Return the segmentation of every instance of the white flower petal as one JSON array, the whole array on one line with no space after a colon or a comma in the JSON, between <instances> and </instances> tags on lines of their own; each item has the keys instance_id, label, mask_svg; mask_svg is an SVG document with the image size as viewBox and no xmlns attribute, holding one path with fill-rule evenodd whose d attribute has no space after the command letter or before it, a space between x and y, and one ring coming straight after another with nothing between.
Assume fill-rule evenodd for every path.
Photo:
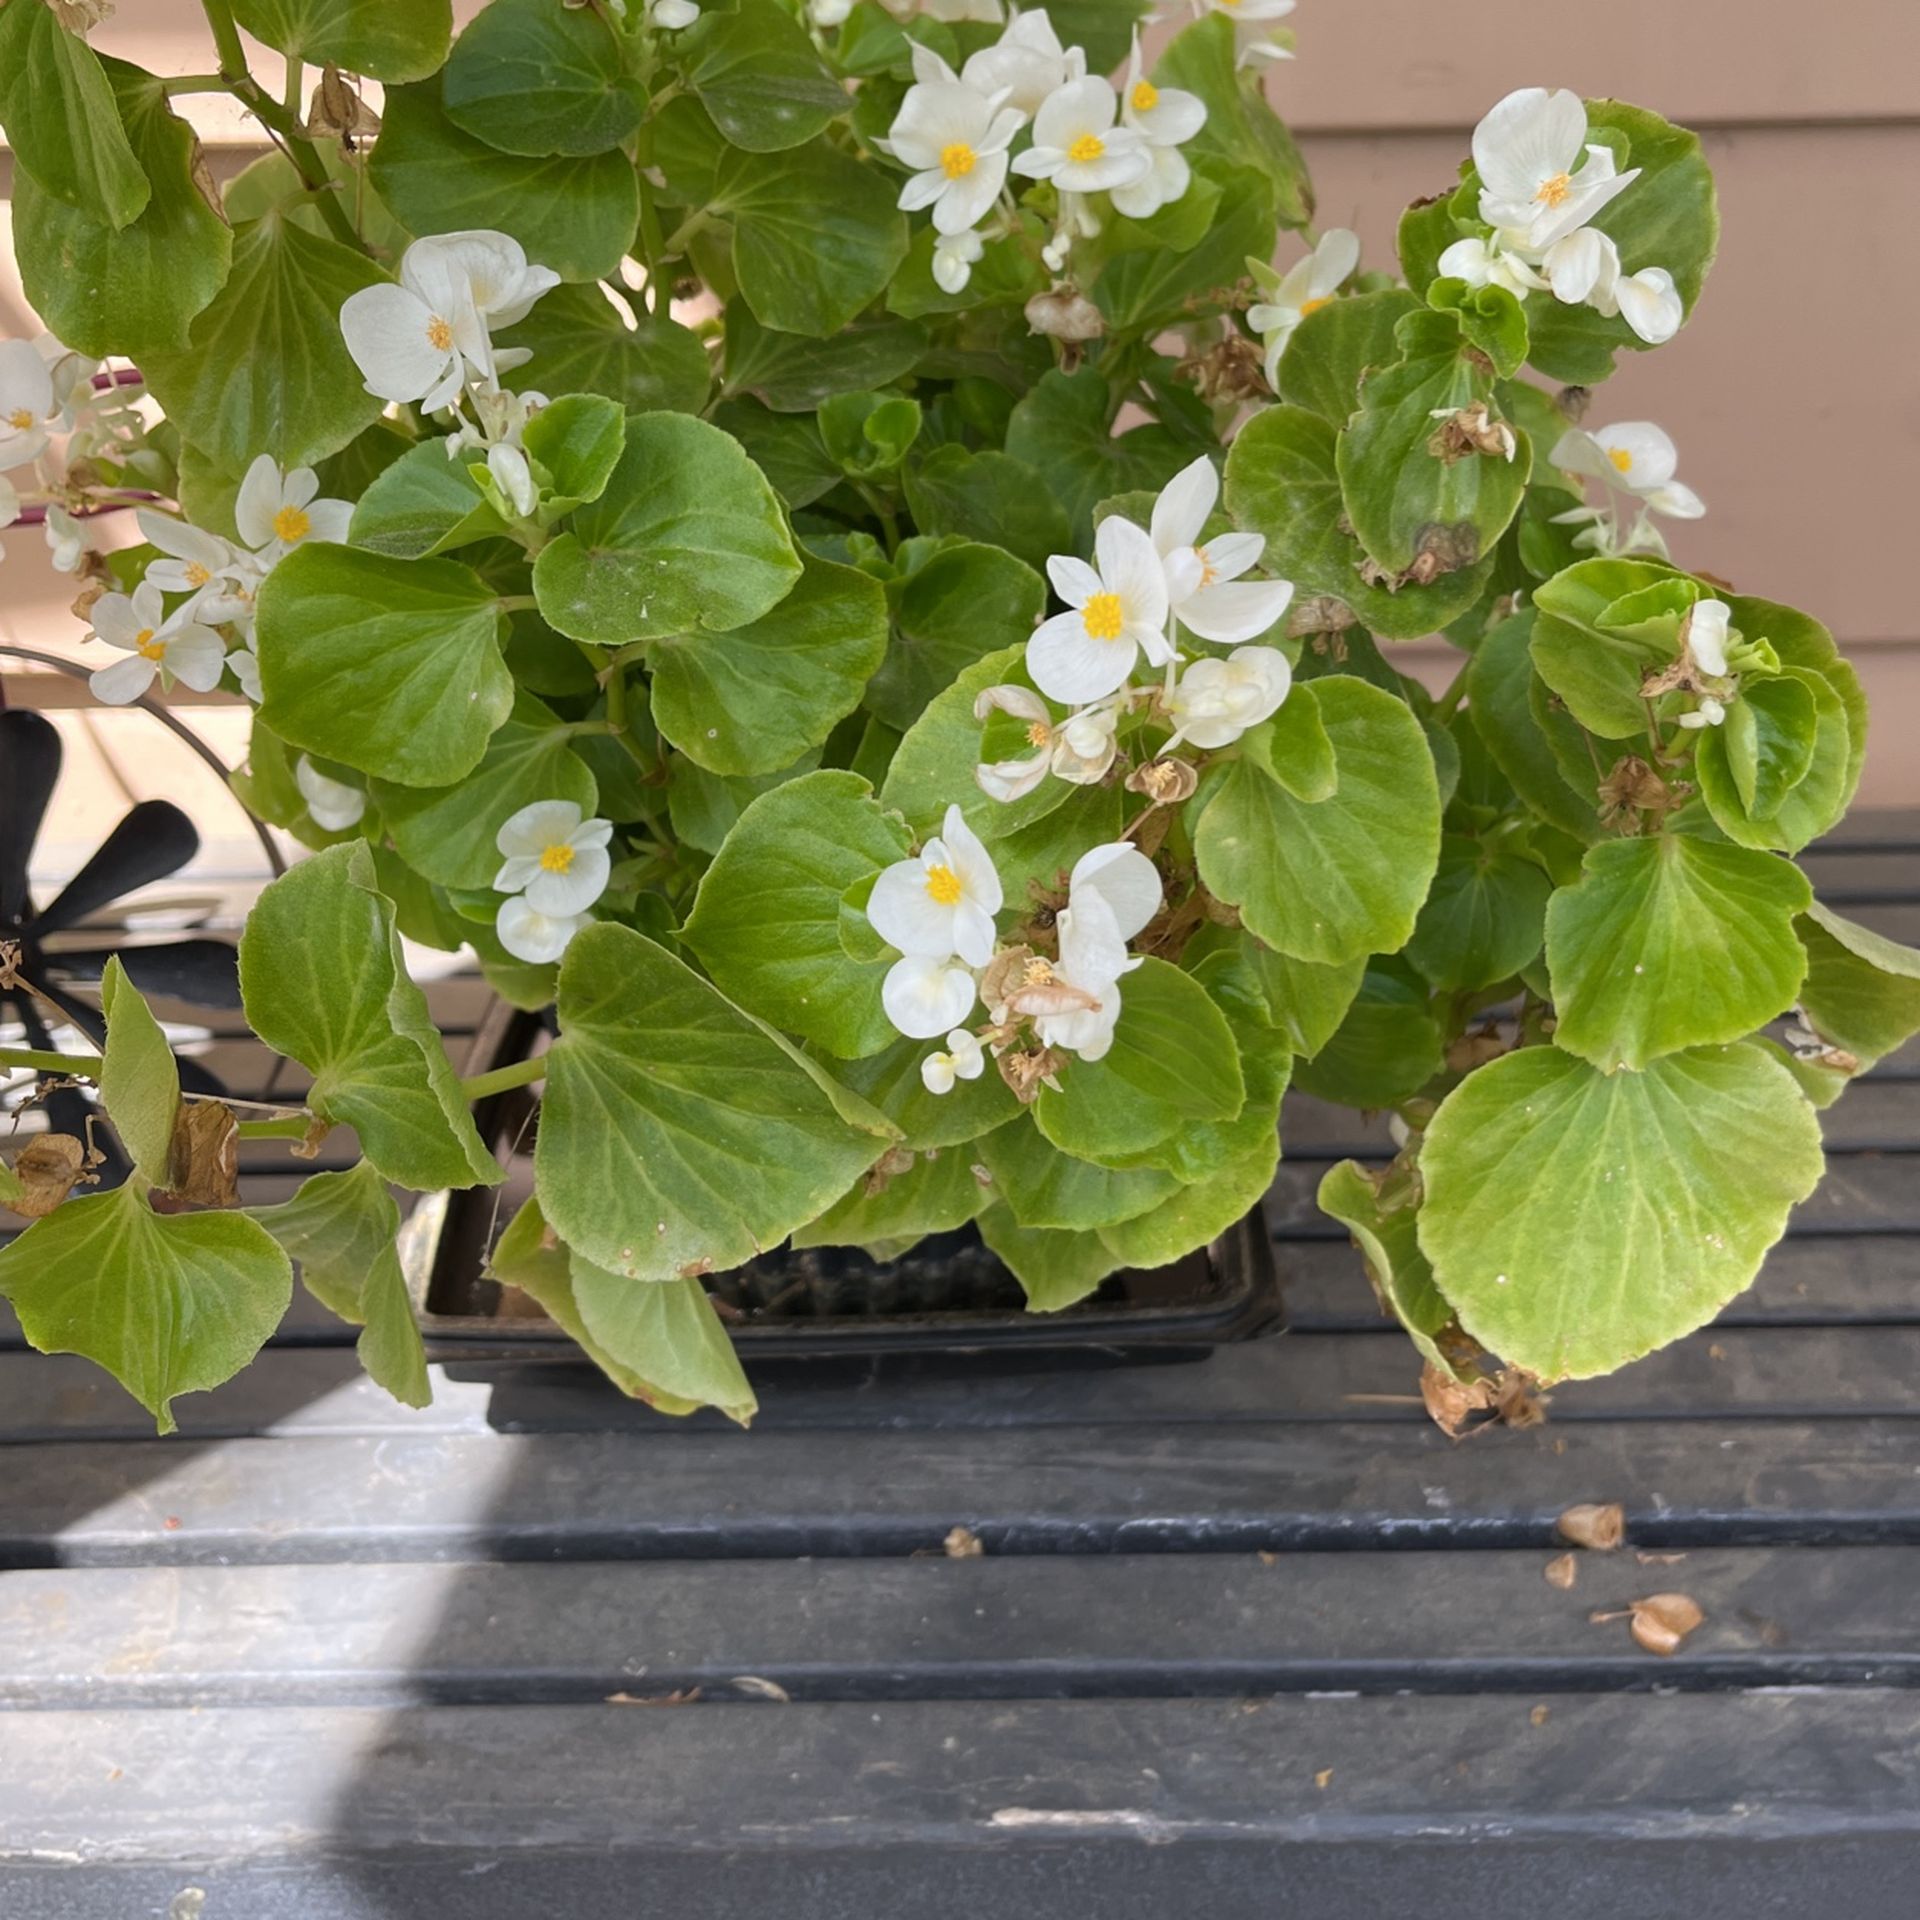
<instances>
[{"instance_id":1,"label":"white flower petal","mask_svg":"<svg viewBox=\"0 0 1920 1920\"><path fill-rule=\"evenodd\" d=\"M422 400L444 385L447 373L458 364L450 346L436 346L427 331L438 317L418 296L402 287L383 283L354 292L341 307L340 324L345 344L364 378L367 391L396 403Z\"/></svg>"},{"instance_id":2,"label":"white flower petal","mask_svg":"<svg viewBox=\"0 0 1920 1920\"><path fill-rule=\"evenodd\" d=\"M948 959L925 955L908 955L892 965L882 985L883 1010L896 1029L909 1038L929 1039L956 1027L973 1009L977 996L973 976L963 967L953 965Z\"/></svg>"},{"instance_id":3,"label":"white flower petal","mask_svg":"<svg viewBox=\"0 0 1920 1920\"><path fill-rule=\"evenodd\" d=\"M546 964L559 960L575 934L589 921L585 915L554 919L540 913L521 895L502 902L496 916L496 933L506 951L515 958L529 964Z\"/></svg>"},{"instance_id":4,"label":"white flower petal","mask_svg":"<svg viewBox=\"0 0 1920 1920\"><path fill-rule=\"evenodd\" d=\"M158 670L157 663L137 654L130 655L94 671L90 676L90 688L97 699L106 704L130 704L144 695L152 685Z\"/></svg>"},{"instance_id":5,"label":"white flower petal","mask_svg":"<svg viewBox=\"0 0 1920 1920\"><path fill-rule=\"evenodd\" d=\"M1219 476L1210 457L1202 455L1173 477L1157 496L1150 519L1150 536L1157 551L1164 556L1197 544L1219 496Z\"/></svg>"},{"instance_id":6,"label":"white flower petal","mask_svg":"<svg viewBox=\"0 0 1920 1920\"><path fill-rule=\"evenodd\" d=\"M571 862L563 871L542 867L524 886L526 900L537 912L555 919L583 913L603 894L610 875L610 857L603 848L573 846Z\"/></svg>"},{"instance_id":7,"label":"white flower petal","mask_svg":"<svg viewBox=\"0 0 1920 1920\"><path fill-rule=\"evenodd\" d=\"M1218 644L1239 644L1267 633L1282 619L1294 593L1291 581L1231 581L1205 588L1178 606L1178 618L1196 637Z\"/></svg>"},{"instance_id":8,"label":"white flower petal","mask_svg":"<svg viewBox=\"0 0 1920 1920\"><path fill-rule=\"evenodd\" d=\"M1088 633L1081 613L1071 610L1046 620L1028 642L1025 658L1029 675L1044 694L1065 704L1078 705L1101 699L1125 684L1138 658L1138 644L1124 635L1115 640L1095 640Z\"/></svg>"},{"instance_id":9,"label":"white flower petal","mask_svg":"<svg viewBox=\"0 0 1920 1920\"><path fill-rule=\"evenodd\" d=\"M1071 873L1069 887L1070 906L1084 907L1086 894L1098 895L1111 913L1118 938L1123 942L1136 936L1161 909L1163 886L1155 864L1129 842L1115 842L1093 848L1079 859Z\"/></svg>"},{"instance_id":10,"label":"white flower petal","mask_svg":"<svg viewBox=\"0 0 1920 1920\"><path fill-rule=\"evenodd\" d=\"M881 938L905 955L947 960L955 951L955 904L936 901L929 888L929 866L946 866L940 842L931 841L921 857L897 862L878 875L867 904L867 918Z\"/></svg>"}]
</instances>

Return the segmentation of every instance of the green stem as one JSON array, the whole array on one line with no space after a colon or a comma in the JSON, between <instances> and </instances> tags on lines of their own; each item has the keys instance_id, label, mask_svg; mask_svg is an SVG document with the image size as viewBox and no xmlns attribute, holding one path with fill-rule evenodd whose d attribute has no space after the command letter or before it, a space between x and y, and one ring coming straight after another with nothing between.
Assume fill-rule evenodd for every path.
<instances>
[{"instance_id":1,"label":"green stem","mask_svg":"<svg viewBox=\"0 0 1920 1920\"><path fill-rule=\"evenodd\" d=\"M537 609L538 602L534 594L502 596L497 604L502 611L510 614L518 611Z\"/></svg>"},{"instance_id":2,"label":"green stem","mask_svg":"<svg viewBox=\"0 0 1920 1920\"><path fill-rule=\"evenodd\" d=\"M29 1070L72 1077L96 1078L101 1065L101 1055L65 1054L53 1051L24 1049L0 1049L0 1068L15 1070Z\"/></svg>"},{"instance_id":3,"label":"green stem","mask_svg":"<svg viewBox=\"0 0 1920 1920\"><path fill-rule=\"evenodd\" d=\"M251 1140L272 1139L304 1140L312 1130L314 1123L312 1117L302 1114L283 1119L240 1121L235 1125L238 1138Z\"/></svg>"},{"instance_id":4,"label":"green stem","mask_svg":"<svg viewBox=\"0 0 1920 1920\"><path fill-rule=\"evenodd\" d=\"M228 91L228 81L219 73L179 75L160 82L163 96L170 98L200 93Z\"/></svg>"},{"instance_id":5,"label":"green stem","mask_svg":"<svg viewBox=\"0 0 1920 1920\"><path fill-rule=\"evenodd\" d=\"M476 1102L494 1094L526 1086L545 1077L545 1057L540 1056L503 1066L487 1073L462 1079L460 1083L462 1097L469 1102Z\"/></svg>"},{"instance_id":6,"label":"green stem","mask_svg":"<svg viewBox=\"0 0 1920 1920\"><path fill-rule=\"evenodd\" d=\"M1456 675L1436 701L1431 718L1443 724L1450 720L1458 710L1467 690L1467 678L1471 663L1471 658L1461 666Z\"/></svg>"}]
</instances>

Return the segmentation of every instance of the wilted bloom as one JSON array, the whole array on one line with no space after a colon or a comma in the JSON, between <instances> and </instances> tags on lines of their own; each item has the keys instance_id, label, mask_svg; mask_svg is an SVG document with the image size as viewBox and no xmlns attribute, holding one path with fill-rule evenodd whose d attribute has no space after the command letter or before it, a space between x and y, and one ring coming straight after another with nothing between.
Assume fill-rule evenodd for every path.
<instances>
[{"instance_id":1,"label":"wilted bloom","mask_svg":"<svg viewBox=\"0 0 1920 1920\"><path fill-rule=\"evenodd\" d=\"M1029 177L1051 180L1062 193L1088 193L1120 187L1142 180L1151 168L1150 149L1141 134L1126 126L1115 127L1120 105L1112 84L1095 75L1069 82L1045 99L1034 119L1033 144L1013 160L1013 171Z\"/></svg>"},{"instance_id":2,"label":"wilted bloom","mask_svg":"<svg viewBox=\"0 0 1920 1920\"><path fill-rule=\"evenodd\" d=\"M1007 176L1009 146L1025 117L1006 103L1004 93L983 93L954 74L932 50L917 46L914 51L915 84L910 87L890 128L886 148L914 171L900 191L897 204L907 212L930 207L936 232L955 235L971 229L992 207Z\"/></svg>"},{"instance_id":3,"label":"wilted bloom","mask_svg":"<svg viewBox=\"0 0 1920 1920\"><path fill-rule=\"evenodd\" d=\"M580 807L569 800L552 800L533 803L516 811L499 828L495 842L504 859L492 882L496 891L524 894L532 910L553 920L582 914L598 899L608 883L611 865L607 850L613 823L604 819L583 819Z\"/></svg>"},{"instance_id":4,"label":"wilted bloom","mask_svg":"<svg viewBox=\"0 0 1920 1920\"><path fill-rule=\"evenodd\" d=\"M963 1028L956 1028L946 1035L946 1050L932 1052L921 1064L921 1078L928 1092L941 1096L952 1090L957 1079L972 1080L981 1077L985 1064L983 1050L974 1034Z\"/></svg>"},{"instance_id":5,"label":"wilted bloom","mask_svg":"<svg viewBox=\"0 0 1920 1920\"><path fill-rule=\"evenodd\" d=\"M162 673L198 691L210 691L221 678L226 648L218 635L186 618L186 609L166 618L159 588L143 581L130 596L111 592L98 597L91 610L94 636L130 656L94 671L89 680L94 695L106 704L129 704L144 695Z\"/></svg>"},{"instance_id":6,"label":"wilted bloom","mask_svg":"<svg viewBox=\"0 0 1920 1920\"><path fill-rule=\"evenodd\" d=\"M295 780L315 824L327 831L344 831L358 824L365 812L367 795L359 789L334 779L320 771L308 756L302 754L296 762Z\"/></svg>"},{"instance_id":7,"label":"wilted bloom","mask_svg":"<svg viewBox=\"0 0 1920 1920\"><path fill-rule=\"evenodd\" d=\"M1332 228L1323 234L1312 251L1277 278L1264 263L1249 262L1267 297L1247 310L1248 326L1263 339L1268 385L1276 387L1279 360L1291 335L1305 317L1328 304L1358 265L1361 249L1358 234L1343 228Z\"/></svg>"},{"instance_id":8,"label":"wilted bloom","mask_svg":"<svg viewBox=\"0 0 1920 1920\"><path fill-rule=\"evenodd\" d=\"M1053 616L1037 629L1027 644L1026 667L1036 686L1050 697L1072 706L1101 699L1125 684L1142 652L1153 665L1166 664L1173 652L1165 633L1169 596L1160 557L1149 534L1118 515L1111 515L1096 530L1094 565L1070 556L1055 556L1048 561L1049 579L1070 610Z\"/></svg>"},{"instance_id":9,"label":"wilted bloom","mask_svg":"<svg viewBox=\"0 0 1920 1920\"><path fill-rule=\"evenodd\" d=\"M1170 607L1173 617L1201 639L1227 645L1250 640L1270 630L1282 618L1293 595L1293 584L1286 581L1244 581L1239 578L1262 559L1265 536L1240 532L1224 532L1209 540L1202 537L1219 495L1219 477L1210 459L1203 454L1173 478L1159 494L1151 514L1150 538L1162 561Z\"/></svg>"},{"instance_id":10,"label":"wilted bloom","mask_svg":"<svg viewBox=\"0 0 1920 1920\"><path fill-rule=\"evenodd\" d=\"M1030 961L1024 981L1009 993L1008 1012L1029 1015L1043 1044L1075 1053L1090 1062L1109 1052L1121 1008L1120 979L1141 963L1127 952L1126 943L1158 913L1163 895L1157 869L1128 842L1118 842L1094 848L1081 858L1070 875L1068 905L1056 916L1059 961Z\"/></svg>"},{"instance_id":11,"label":"wilted bloom","mask_svg":"<svg viewBox=\"0 0 1920 1920\"><path fill-rule=\"evenodd\" d=\"M268 565L308 539L339 544L346 542L353 506L345 500L316 498L319 482L313 468L301 467L284 473L269 455L261 454L250 464L235 501L235 524L242 541Z\"/></svg>"},{"instance_id":12,"label":"wilted bloom","mask_svg":"<svg viewBox=\"0 0 1920 1920\"><path fill-rule=\"evenodd\" d=\"M1610 149L1603 144L1587 145L1588 118L1580 96L1566 89L1523 88L1510 93L1493 107L1475 129L1471 149L1481 183L1480 216L1516 246L1538 254L1580 227L1638 177L1638 168L1619 174Z\"/></svg>"},{"instance_id":13,"label":"wilted bloom","mask_svg":"<svg viewBox=\"0 0 1920 1920\"><path fill-rule=\"evenodd\" d=\"M1605 317L1622 314L1636 335L1650 346L1663 344L1677 333L1684 318L1684 307L1671 273L1653 266L1631 275L1623 274L1617 245L1609 236L1594 228L1582 228L1557 241L1546 253L1542 262L1545 278L1557 299L1566 304L1589 304Z\"/></svg>"},{"instance_id":14,"label":"wilted bloom","mask_svg":"<svg viewBox=\"0 0 1920 1920\"><path fill-rule=\"evenodd\" d=\"M1122 104L1122 123L1147 143L1149 170L1138 181L1112 189L1113 206L1130 217L1144 218L1182 198L1191 180L1191 167L1179 148L1198 133L1207 119L1204 102L1190 91L1158 87L1145 76L1139 39L1136 32Z\"/></svg>"},{"instance_id":15,"label":"wilted bloom","mask_svg":"<svg viewBox=\"0 0 1920 1920\"><path fill-rule=\"evenodd\" d=\"M941 835L928 838L918 855L889 866L877 877L867 905L867 918L882 938L905 954L945 961L956 954L970 967L984 967L993 954L995 917L1003 903L1002 885L989 854L966 823L957 805L948 805Z\"/></svg>"},{"instance_id":16,"label":"wilted bloom","mask_svg":"<svg viewBox=\"0 0 1920 1920\"><path fill-rule=\"evenodd\" d=\"M1235 649L1228 657L1205 657L1187 666L1166 706L1177 730L1164 751L1183 741L1204 749L1225 747L1274 714L1286 700L1291 684L1291 666L1284 654L1271 647L1248 646Z\"/></svg>"},{"instance_id":17,"label":"wilted bloom","mask_svg":"<svg viewBox=\"0 0 1920 1920\"><path fill-rule=\"evenodd\" d=\"M983 764L976 768L976 782L994 799L1010 803L1036 788L1050 773L1073 784L1095 784L1105 776L1117 755L1118 704L1103 703L1083 708L1056 724L1047 703L1031 690L1014 684L985 688L975 700L975 718L985 721L995 709L1027 722L1027 739L1034 752L1022 758Z\"/></svg>"}]
</instances>

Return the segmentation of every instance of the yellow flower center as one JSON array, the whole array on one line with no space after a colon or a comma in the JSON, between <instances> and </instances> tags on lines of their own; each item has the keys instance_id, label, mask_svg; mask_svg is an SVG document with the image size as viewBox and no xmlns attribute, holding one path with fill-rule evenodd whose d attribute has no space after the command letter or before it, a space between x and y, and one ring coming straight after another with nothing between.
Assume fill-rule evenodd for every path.
<instances>
[{"instance_id":1,"label":"yellow flower center","mask_svg":"<svg viewBox=\"0 0 1920 1920\"><path fill-rule=\"evenodd\" d=\"M540 856L540 865L543 871L563 875L570 871L575 861L575 850L571 845L563 843L552 843L544 847Z\"/></svg>"},{"instance_id":2,"label":"yellow flower center","mask_svg":"<svg viewBox=\"0 0 1920 1920\"><path fill-rule=\"evenodd\" d=\"M1219 0L1219 4L1224 7L1231 9L1237 7L1241 4L1241 0Z\"/></svg>"},{"instance_id":3,"label":"yellow flower center","mask_svg":"<svg viewBox=\"0 0 1920 1920\"><path fill-rule=\"evenodd\" d=\"M1331 304L1331 296L1316 296L1302 302L1299 309L1302 319Z\"/></svg>"},{"instance_id":4,"label":"yellow flower center","mask_svg":"<svg viewBox=\"0 0 1920 1920\"><path fill-rule=\"evenodd\" d=\"M310 517L302 508L286 504L275 514L272 524L275 535L283 543L294 544L306 537L311 530Z\"/></svg>"},{"instance_id":5,"label":"yellow flower center","mask_svg":"<svg viewBox=\"0 0 1920 1920\"><path fill-rule=\"evenodd\" d=\"M934 902L943 906L953 906L959 903L963 895L962 882L949 866L942 864L927 866L925 877L926 892Z\"/></svg>"},{"instance_id":6,"label":"yellow flower center","mask_svg":"<svg viewBox=\"0 0 1920 1920\"><path fill-rule=\"evenodd\" d=\"M1214 585L1217 579L1217 571L1205 547L1197 547L1195 551L1201 562L1201 574L1197 591Z\"/></svg>"},{"instance_id":7,"label":"yellow flower center","mask_svg":"<svg viewBox=\"0 0 1920 1920\"><path fill-rule=\"evenodd\" d=\"M1111 641L1120 638L1124 624L1124 615L1120 597L1112 592L1103 591L1090 596L1081 609L1086 634L1092 639Z\"/></svg>"},{"instance_id":8,"label":"yellow flower center","mask_svg":"<svg viewBox=\"0 0 1920 1920\"><path fill-rule=\"evenodd\" d=\"M190 587L198 588L207 584L211 577L207 568L198 562L188 562L185 569L185 577Z\"/></svg>"},{"instance_id":9,"label":"yellow flower center","mask_svg":"<svg viewBox=\"0 0 1920 1920\"><path fill-rule=\"evenodd\" d=\"M1131 92L1130 99L1132 108L1137 112L1143 113L1151 111L1157 105L1159 97L1158 90L1150 81L1143 79L1136 83Z\"/></svg>"},{"instance_id":10,"label":"yellow flower center","mask_svg":"<svg viewBox=\"0 0 1920 1920\"><path fill-rule=\"evenodd\" d=\"M1086 132L1076 137L1067 150L1068 158L1075 163L1087 164L1097 160L1105 154L1106 144L1097 134Z\"/></svg>"},{"instance_id":11,"label":"yellow flower center","mask_svg":"<svg viewBox=\"0 0 1920 1920\"><path fill-rule=\"evenodd\" d=\"M1024 984L1030 987L1036 987L1051 984L1054 977L1053 968L1047 960L1041 957L1032 957L1024 964Z\"/></svg>"},{"instance_id":12,"label":"yellow flower center","mask_svg":"<svg viewBox=\"0 0 1920 1920\"><path fill-rule=\"evenodd\" d=\"M154 630L144 627L135 636L134 651L141 657L153 662L160 662L165 658L165 644L155 639Z\"/></svg>"},{"instance_id":13,"label":"yellow flower center","mask_svg":"<svg viewBox=\"0 0 1920 1920\"><path fill-rule=\"evenodd\" d=\"M1030 745L1036 748L1044 748L1049 744L1051 737L1051 730L1047 723L1037 720L1030 723L1027 729L1027 738Z\"/></svg>"},{"instance_id":14,"label":"yellow flower center","mask_svg":"<svg viewBox=\"0 0 1920 1920\"><path fill-rule=\"evenodd\" d=\"M1633 464L1633 458L1630 452L1624 448L1608 449L1607 457L1616 469L1624 475L1630 472Z\"/></svg>"},{"instance_id":15,"label":"yellow flower center","mask_svg":"<svg viewBox=\"0 0 1920 1920\"><path fill-rule=\"evenodd\" d=\"M1571 180L1568 173L1560 172L1544 180L1536 191L1536 201L1552 208L1558 208L1569 198L1571 191Z\"/></svg>"},{"instance_id":16,"label":"yellow flower center","mask_svg":"<svg viewBox=\"0 0 1920 1920\"><path fill-rule=\"evenodd\" d=\"M7 424L15 430L24 431L35 425L35 416L29 409L17 408L7 415Z\"/></svg>"},{"instance_id":17,"label":"yellow flower center","mask_svg":"<svg viewBox=\"0 0 1920 1920\"><path fill-rule=\"evenodd\" d=\"M451 325L439 315L431 315L427 323L426 336L431 346L440 351L449 351L453 344L453 331Z\"/></svg>"},{"instance_id":18,"label":"yellow flower center","mask_svg":"<svg viewBox=\"0 0 1920 1920\"><path fill-rule=\"evenodd\" d=\"M943 147L940 157L940 166L946 178L952 180L964 178L974 170L977 160L975 150L966 142L953 142Z\"/></svg>"}]
</instances>

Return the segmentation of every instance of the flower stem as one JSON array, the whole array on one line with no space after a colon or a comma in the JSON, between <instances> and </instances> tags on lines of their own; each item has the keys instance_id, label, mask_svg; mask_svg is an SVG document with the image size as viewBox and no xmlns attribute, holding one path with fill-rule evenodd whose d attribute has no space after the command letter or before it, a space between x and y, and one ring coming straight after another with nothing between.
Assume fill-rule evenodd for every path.
<instances>
[{"instance_id":1,"label":"flower stem","mask_svg":"<svg viewBox=\"0 0 1920 1920\"><path fill-rule=\"evenodd\" d=\"M313 1129L314 1121L310 1115L302 1114L286 1118L240 1121L236 1123L236 1135L242 1139L277 1139L304 1140Z\"/></svg>"},{"instance_id":2,"label":"flower stem","mask_svg":"<svg viewBox=\"0 0 1920 1920\"><path fill-rule=\"evenodd\" d=\"M29 1070L72 1077L95 1077L101 1065L101 1056L28 1049L0 1049L0 1068L12 1070Z\"/></svg>"},{"instance_id":3,"label":"flower stem","mask_svg":"<svg viewBox=\"0 0 1920 1920\"><path fill-rule=\"evenodd\" d=\"M495 1094L526 1086L545 1076L545 1055L509 1064L480 1075L463 1078L460 1083L462 1097L469 1102L476 1102Z\"/></svg>"}]
</instances>

